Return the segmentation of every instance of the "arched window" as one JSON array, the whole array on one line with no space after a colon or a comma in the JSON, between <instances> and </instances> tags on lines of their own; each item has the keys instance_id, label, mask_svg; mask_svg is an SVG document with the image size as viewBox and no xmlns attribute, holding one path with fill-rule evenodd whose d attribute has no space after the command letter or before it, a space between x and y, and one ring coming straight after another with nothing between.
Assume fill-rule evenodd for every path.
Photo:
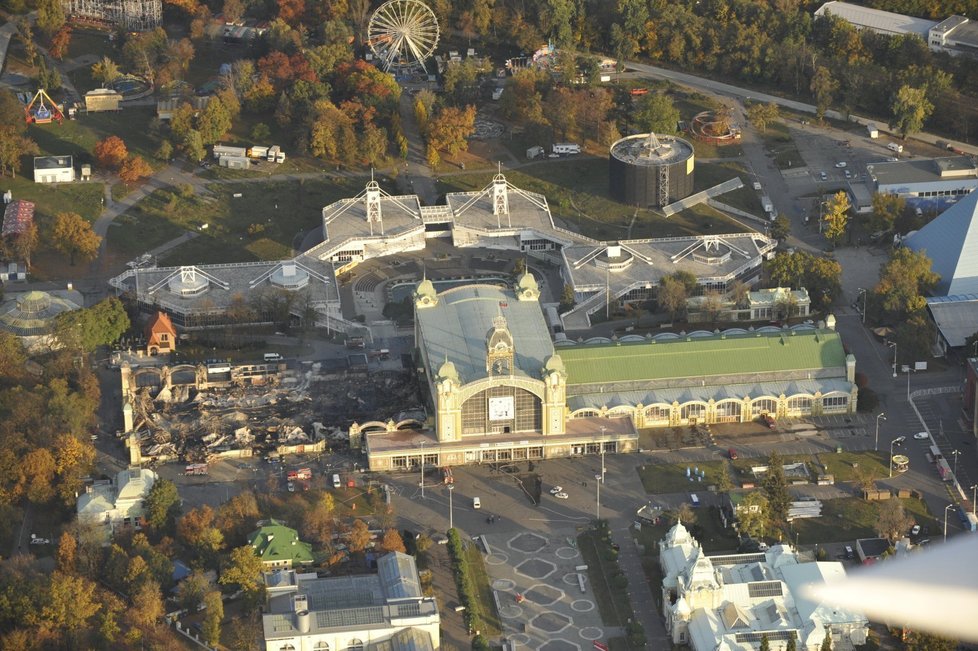
<instances>
[{"instance_id":1,"label":"arched window","mask_svg":"<svg viewBox=\"0 0 978 651\"><path fill-rule=\"evenodd\" d=\"M323 641L318 641L313 648L316 651L329 651L329 646L327 642Z\"/></svg>"},{"instance_id":2,"label":"arched window","mask_svg":"<svg viewBox=\"0 0 978 651\"><path fill-rule=\"evenodd\" d=\"M347 651L364 651L364 644L360 639L354 638L348 643Z\"/></svg>"},{"instance_id":3,"label":"arched window","mask_svg":"<svg viewBox=\"0 0 978 651\"><path fill-rule=\"evenodd\" d=\"M699 403L689 403L681 407L681 418L685 419L692 418L700 419L705 417L706 409L706 405Z\"/></svg>"},{"instance_id":4,"label":"arched window","mask_svg":"<svg viewBox=\"0 0 978 651\"><path fill-rule=\"evenodd\" d=\"M289 643L286 644L280 647L280 651L296 651L296 647L293 645Z\"/></svg>"},{"instance_id":5,"label":"arched window","mask_svg":"<svg viewBox=\"0 0 978 651\"><path fill-rule=\"evenodd\" d=\"M756 417L764 413L777 413L777 400L769 398L760 398L752 401L752 416Z\"/></svg>"}]
</instances>

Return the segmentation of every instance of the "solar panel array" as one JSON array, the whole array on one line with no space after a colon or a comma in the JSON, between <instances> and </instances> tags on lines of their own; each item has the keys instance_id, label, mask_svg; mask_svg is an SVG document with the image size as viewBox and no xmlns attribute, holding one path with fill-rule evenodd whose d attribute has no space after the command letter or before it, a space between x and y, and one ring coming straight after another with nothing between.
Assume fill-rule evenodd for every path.
<instances>
[{"instance_id":1,"label":"solar panel array","mask_svg":"<svg viewBox=\"0 0 978 651\"><path fill-rule=\"evenodd\" d=\"M750 598L777 597L783 596L783 589L781 581L766 581L764 582L754 582L748 583L748 593Z\"/></svg>"}]
</instances>

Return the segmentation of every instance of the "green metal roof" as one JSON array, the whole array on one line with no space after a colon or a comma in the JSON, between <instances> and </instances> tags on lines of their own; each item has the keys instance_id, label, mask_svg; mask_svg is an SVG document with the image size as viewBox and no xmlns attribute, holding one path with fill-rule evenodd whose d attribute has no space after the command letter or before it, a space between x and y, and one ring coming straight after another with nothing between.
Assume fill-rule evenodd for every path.
<instances>
[{"instance_id":1,"label":"green metal roof","mask_svg":"<svg viewBox=\"0 0 978 651\"><path fill-rule=\"evenodd\" d=\"M839 334L829 330L804 332L750 333L745 334L630 343L619 343L562 347L558 351L567 369L568 385L752 374L844 367L846 355Z\"/></svg>"},{"instance_id":2,"label":"green metal roof","mask_svg":"<svg viewBox=\"0 0 978 651\"><path fill-rule=\"evenodd\" d=\"M296 530L286 526L276 520L272 519L249 536L249 543L263 562L278 562L291 559L294 565L314 562L310 544L300 541Z\"/></svg>"}]
</instances>

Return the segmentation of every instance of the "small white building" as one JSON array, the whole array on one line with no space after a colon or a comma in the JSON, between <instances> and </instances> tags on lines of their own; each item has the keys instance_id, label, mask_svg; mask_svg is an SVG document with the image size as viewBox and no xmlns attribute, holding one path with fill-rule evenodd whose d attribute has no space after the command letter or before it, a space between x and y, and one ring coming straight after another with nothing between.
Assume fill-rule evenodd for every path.
<instances>
[{"instance_id":1,"label":"small white building","mask_svg":"<svg viewBox=\"0 0 978 651\"><path fill-rule=\"evenodd\" d=\"M73 182L75 179L75 170L73 166L73 157L69 155L63 156L47 156L34 158L34 179L35 183L60 183Z\"/></svg>"},{"instance_id":2,"label":"small white building","mask_svg":"<svg viewBox=\"0 0 978 651\"><path fill-rule=\"evenodd\" d=\"M108 536L117 526L140 526L144 513L144 502L154 484L158 479L158 475L152 470L134 467L118 472L115 482L102 482L86 487L86 492L79 497L76 508L80 523L95 524L105 526L105 532Z\"/></svg>"},{"instance_id":3,"label":"small white building","mask_svg":"<svg viewBox=\"0 0 978 651\"><path fill-rule=\"evenodd\" d=\"M440 648L440 620L436 599L423 595L414 557L393 551L379 559L377 574L320 578L314 573L301 573L294 570L281 570L265 575L268 603L263 616L263 628L266 651L300 650L389 651L403 649L415 651L433 651Z\"/></svg>"},{"instance_id":4,"label":"small white building","mask_svg":"<svg viewBox=\"0 0 978 651\"><path fill-rule=\"evenodd\" d=\"M845 569L840 562L803 562L789 545L777 545L764 552L707 557L700 545L681 524L676 524L660 542L660 561L663 577L662 600L667 632L674 644L687 644L694 651L755 651L766 636L772 651L782 651L793 637L799 651L819 651L827 633L832 637L833 648L848 648L867 643L868 619L863 615L829 604L815 602L801 595L803 586L840 580L845 577Z\"/></svg>"}]
</instances>

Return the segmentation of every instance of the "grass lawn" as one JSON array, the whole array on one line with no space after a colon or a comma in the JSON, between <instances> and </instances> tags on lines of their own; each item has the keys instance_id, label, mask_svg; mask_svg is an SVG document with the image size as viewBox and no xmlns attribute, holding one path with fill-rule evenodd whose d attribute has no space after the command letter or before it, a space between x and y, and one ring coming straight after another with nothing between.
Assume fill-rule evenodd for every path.
<instances>
[{"instance_id":1,"label":"grass lawn","mask_svg":"<svg viewBox=\"0 0 978 651\"><path fill-rule=\"evenodd\" d=\"M782 120L768 125L766 130L762 135L767 151L774 155L778 169L786 169L803 166L806 164L792 138L786 124Z\"/></svg>"},{"instance_id":2,"label":"grass lawn","mask_svg":"<svg viewBox=\"0 0 978 651\"><path fill-rule=\"evenodd\" d=\"M622 204L609 199L607 159L601 158L581 157L574 159L544 162L506 173L507 179L517 187L544 195L554 216L568 223L572 229L593 238L602 240L670 237L711 232L742 232L744 228L705 205L667 219L652 211ZM493 172L482 174L463 175L442 177L440 191L449 192L478 190L486 186L491 180Z\"/></svg>"},{"instance_id":3,"label":"grass lawn","mask_svg":"<svg viewBox=\"0 0 978 651\"><path fill-rule=\"evenodd\" d=\"M65 60L84 55L93 55L98 57L107 56L114 59L118 58L114 44L108 38L109 32L76 27L72 29L71 38ZM86 90L79 89L83 94Z\"/></svg>"},{"instance_id":4,"label":"grass lawn","mask_svg":"<svg viewBox=\"0 0 978 651\"><path fill-rule=\"evenodd\" d=\"M296 236L320 225L322 207L341 198L353 196L362 188L361 180L306 179L263 183L215 184L208 186L214 196L182 196L177 190L160 190L151 194L117 220L120 225L110 229L109 242L113 249L129 256L143 252L178 236L185 230L197 231L200 236L170 251L160 262L165 265L223 263L283 258L290 255ZM200 225L207 223L209 228L200 231Z\"/></svg>"},{"instance_id":5,"label":"grass lawn","mask_svg":"<svg viewBox=\"0 0 978 651\"><path fill-rule=\"evenodd\" d=\"M486 630L482 631L483 635L487 637L493 637L500 634L501 626L492 593L492 589L487 571L486 571L482 554L474 543L469 542L465 548L465 560L468 566L473 585L477 587L478 598L481 604L481 620Z\"/></svg>"},{"instance_id":6,"label":"grass lawn","mask_svg":"<svg viewBox=\"0 0 978 651\"><path fill-rule=\"evenodd\" d=\"M795 531L800 533L800 543L804 545L815 543L842 542L867 537L876 537L875 527L878 511L878 503L865 501L860 498L840 498L823 501L822 517L794 520L792 524Z\"/></svg>"},{"instance_id":7,"label":"grass lawn","mask_svg":"<svg viewBox=\"0 0 978 651\"><path fill-rule=\"evenodd\" d=\"M130 154L139 154L152 166L158 169L163 163L152 158L161 140L152 131L150 122L156 117L154 111L144 107L124 109L122 113L105 112L80 115L76 120L66 120L61 124L31 125L26 134L37 142L43 155L74 155L76 169L81 163L93 163L93 152L96 142L111 135L116 135L124 141Z\"/></svg>"},{"instance_id":8,"label":"grass lawn","mask_svg":"<svg viewBox=\"0 0 978 651\"><path fill-rule=\"evenodd\" d=\"M719 163L698 163L695 170L694 185L694 191L702 191L736 177L740 178L744 183L743 187L716 197L718 201L747 212L759 215L763 213L759 194L751 188L752 178L740 162L730 161Z\"/></svg>"},{"instance_id":9,"label":"grass lawn","mask_svg":"<svg viewBox=\"0 0 978 651\"><path fill-rule=\"evenodd\" d=\"M37 215L52 217L59 212L76 212L89 221L94 221L100 213L102 208L101 200L104 192L102 183L40 184L34 183L31 177L19 176L15 179L4 178L2 185L5 190L10 190L15 199L24 199L35 203Z\"/></svg>"},{"instance_id":10,"label":"grass lawn","mask_svg":"<svg viewBox=\"0 0 978 651\"><path fill-rule=\"evenodd\" d=\"M869 473L874 477L882 479L888 477L888 461L887 452L866 451L858 453L852 452L846 452L835 454L831 453L819 454L819 460L825 465L828 474L832 474L836 482L843 481L855 481L860 473Z\"/></svg>"},{"instance_id":11,"label":"grass lawn","mask_svg":"<svg viewBox=\"0 0 978 651\"><path fill-rule=\"evenodd\" d=\"M600 532L589 530L577 536L578 546L588 567L589 582L605 626L624 626L633 613L626 588L628 579L621 575L617 562L617 552L611 549L609 540L602 539Z\"/></svg>"},{"instance_id":12,"label":"grass lawn","mask_svg":"<svg viewBox=\"0 0 978 651\"><path fill-rule=\"evenodd\" d=\"M675 493L704 490L706 486L716 484L716 477L727 462L723 461L713 461L694 464L650 464L640 467L638 471L646 493L653 494L660 494ZM686 476L687 467L692 469L694 465L707 474L703 482L690 481Z\"/></svg>"}]
</instances>

